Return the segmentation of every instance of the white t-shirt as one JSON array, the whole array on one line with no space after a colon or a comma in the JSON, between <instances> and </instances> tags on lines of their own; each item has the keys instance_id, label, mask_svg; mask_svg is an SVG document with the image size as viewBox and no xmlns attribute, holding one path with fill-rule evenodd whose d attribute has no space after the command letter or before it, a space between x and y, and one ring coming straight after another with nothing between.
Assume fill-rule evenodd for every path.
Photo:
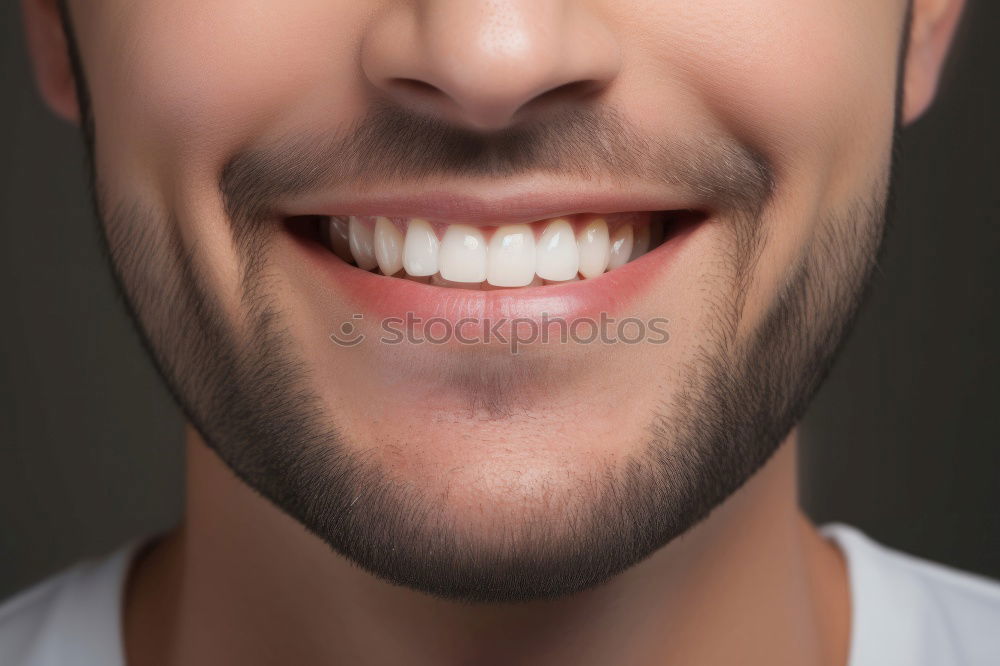
<instances>
[{"instance_id":1,"label":"white t-shirt","mask_svg":"<svg viewBox=\"0 0 1000 666\"><path fill-rule=\"evenodd\" d=\"M1000 666L1000 582L934 563L885 547L851 526L831 522L820 529L846 553L852 601L851 641L848 666ZM0 666L124 666L121 625L121 595L126 572L139 543L135 542L100 560L82 563L31 588L0 605Z\"/></svg>"}]
</instances>

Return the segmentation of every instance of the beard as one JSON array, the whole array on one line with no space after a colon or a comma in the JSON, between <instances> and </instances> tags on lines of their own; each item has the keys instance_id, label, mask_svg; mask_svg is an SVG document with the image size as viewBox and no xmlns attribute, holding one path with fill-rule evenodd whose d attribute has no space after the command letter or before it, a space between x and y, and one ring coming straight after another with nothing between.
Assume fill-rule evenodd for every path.
<instances>
[{"instance_id":1,"label":"beard","mask_svg":"<svg viewBox=\"0 0 1000 666\"><path fill-rule=\"evenodd\" d=\"M854 201L816 221L817 238L809 254L789 270L769 309L749 336L737 337L747 283L762 245L762 206L741 210L730 226L732 265L726 288L710 305L712 326L682 374L681 389L647 418L649 438L637 452L603 470L599 481L581 485L562 511L525 507L502 527L502 537L487 539L444 517L437 500L413 484L400 484L341 435L336 418L309 389L310 361L300 357L283 323L279 300L266 281L269 235L261 228L235 233L246 267L242 282L246 324L237 335L190 252L180 240L177 221L157 209L105 193L98 201L113 270L141 336L176 401L206 442L241 480L345 557L384 580L448 599L494 603L554 598L593 587L632 566L697 524L745 483L769 459L799 419L826 374L852 322L871 277L883 239L891 169L887 165L885 175Z\"/></svg>"}]
</instances>

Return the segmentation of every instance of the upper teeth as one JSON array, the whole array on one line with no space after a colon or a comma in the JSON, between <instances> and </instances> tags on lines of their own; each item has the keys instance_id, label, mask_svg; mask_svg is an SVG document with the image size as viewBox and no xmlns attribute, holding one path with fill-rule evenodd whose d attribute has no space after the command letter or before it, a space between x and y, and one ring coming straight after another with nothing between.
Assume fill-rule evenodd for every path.
<instances>
[{"instance_id":1,"label":"upper teeth","mask_svg":"<svg viewBox=\"0 0 1000 666\"><path fill-rule=\"evenodd\" d=\"M609 270L619 267L630 260L632 257L634 246L634 231L632 225L621 225L610 239L610 247L608 267ZM645 226L646 233L648 234L648 226Z\"/></svg>"},{"instance_id":2,"label":"upper teeth","mask_svg":"<svg viewBox=\"0 0 1000 666\"><path fill-rule=\"evenodd\" d=\"M403 249L403 267L408 275L417 277L431 276L437 273L439 269L439 261L440 243L430 224L424 220L415 219L408 226Z\"/></svg>"},{"instance_id":3,"label":"upper teeth","mask_svg":"<svg viewBox=\"0 0 1000 666\"><path fill-rule=\"evenodd\" d=\"M366 270L372 269L378 266L374 251L374 229L365 224L355 217L351 217L349 223L349 245L352 256L359 267ZM336 234L331 233L331 238Z\"/></svg>"},{"instance_id":4,"label":"upper teeth","mask_svg":"<svg viewBox=\"0 0 1000 666\"><path fill-rule=\"evenodd\" d=\"M490 241L488 252L486 281L494 286L511 287L527 286L535 279L537 267L537 249L533 231L529 225L521 224L517 225L508 225L497 229Z\"/></svg>"},{"instance_id":5,"label":"upper teeth","mask_svg":"<svg viewBox=\"0 0 1000 666\"><path fill-rule=\"evenodd\" d=\"M532 225L521 224L504 225L494 229L488 241L482 228L462 224L448 225L440 239L430 223L421 219L408 220L405 235L393 220L382 216L370 219L352 217L329 217L329 245L337 256L366 270L377 268L385 275L419 278L441 285L462 284L472 287L516 287L594 277L621 266L649 250L651 243L650 223L634 225L626 221L610 231L606 218L596 217L588 220L575 231L570 218L548 220L537 239Z\"/></svg>"}]
</instances>

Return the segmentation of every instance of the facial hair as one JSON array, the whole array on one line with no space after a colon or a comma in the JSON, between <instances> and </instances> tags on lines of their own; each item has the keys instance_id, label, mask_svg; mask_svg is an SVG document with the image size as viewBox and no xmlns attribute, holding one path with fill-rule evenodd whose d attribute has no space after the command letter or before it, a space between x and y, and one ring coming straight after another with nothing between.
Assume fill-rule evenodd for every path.
<instances>
[{"instance_id":1,"label":"facial hair","mask_svg":"<svg viewBox=\"0 0 1000 666\"><path fill-rule=\"evenodd\" d=\"M802 414L836 356L866 291L884 236L891 166L854 200L814 221L818 234L811 253L788 270L781 289L752 335L737 338L747 281L762 246L762 217L772 184L765 161L737 145L708 139L697 144L657 141L613 143L610 149L622 177L659 155L728 158L707 164L739 164L741 169L717 181L710 169L692 176L730 210L732 258L727 290L713 304L714 335L705 335L677 394L648 417L646 445L578 493L585 499L559 515L558 530L544 513L529 514L500 541L485 542L442 520L434 502L417 488L395 484L381 467L356 455L319 398L308 391L309 360L299 356L284 327L278 300L263 278L271 236L259 220L268 200L258 195L277 173L288 191L321 185L294 170L310 141L271 147L233 157L220 175L220 186L244 269L243 282L246 328L237 335L190 249L182 243L174 214L104 187L94 172L95 200L114 274L142 339L176 401L203 438L238 477L341 554L384 580L445 598L496 603L557 597L590 588L630 567L693 527L746 482L770 457ZM614 115L579 113L533 133L484 136L471 134L394 109L382 109L348 135L323 146L313 164L331 154L352 155L354 172L326 173L327 178L378 178L386 181L428 174L505 175L594 164L586 136L614 126ZM571 150L547 166L530 148L549 139ZM82 74L75 57L85 130L92 155L96 144ZM432 134L436 139L402 156L392 153L392 146L409 146ZM286 170L264 158L286 155ZM379 170L371 155L396 166Z\"/></svg>"}]
</instances>

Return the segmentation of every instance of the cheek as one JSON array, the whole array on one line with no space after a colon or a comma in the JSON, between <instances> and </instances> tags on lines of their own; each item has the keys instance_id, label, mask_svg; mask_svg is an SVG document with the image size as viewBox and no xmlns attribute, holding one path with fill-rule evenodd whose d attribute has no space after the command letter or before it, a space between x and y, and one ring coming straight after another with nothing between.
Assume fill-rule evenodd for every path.
<instances>
[{"instance_id":1,"label":"cheek","mask_svg":"<svg viewBox=\"0 0 1000 666\"><path fill-rule=\"evenodd\" d=\"M102 13L102 20L89 35L88 60L95 114L102 146L114 172L143 173L153 169L159 177L184 179L183 189L197 184L202 176L216 174L221 161L242 143L323 117L333 125L352 116L356 90L361 83L355 54L364 24L363 3L331 0L298 0L289 3L270 0L223 1L219 0L147 0L141 3L119 2L115 8Z\"/></svg>"},{"instance_id":2,"label":"cheek","mask_svg":"<svg viewBox=\"0 0 1000 666\"><path fill-rule=\"evenodd\" d=\"M240 268L216 183L224 162L237 148L261 137L278 136L297 125L327 123L331 129L357 116L358 82L355 55L365 19L358 11L365 3L324 0L299 0L289 3L272 0L144 0L141 4L119 0L84 27L81 36L96 123L97 167L103 189L112 201L127 197L173 215L184 247L199 248L194 256L215 294L238 294ZM240 313L237 297L219 299L234 317Z\"/></svg>"},{"instance_id":3,"label":"cheek","mask_svg":"<svg viewBox=\"0 0 1000 666\"><path fill-rule=\"evenodd\" d=\"M820 154L834 167L838 161L856 159L862 154L871 155L873 137L884 137L886 126L891 127L896 81L896 68L903 2L784 0L703 0L695 3L671 3L669 10L650 5L654 27L646 27L645 46L657 49L654 59L670 70L665 73L696 96L703 110L729 131L756 147L775 162L780 180L803 161Z\"/></svg>"},{"instance_id":4,"label":"cheek","mask_svg":"<svg viewBox=\"0 0 1000 666\"><path fill-rule=\"evenodd\" d=\"M695 3L674 3L669 11L650 1L651 23L642 47L656 52L652 59L687 99L695 99L694 114L715 124L713 130L735 135L765 156L775 168L776 193L765 219L768 237L748 301L746 326L751 328L770 304L795 262L809 255L823 213L840 208L858 196L869 196L874 183L884 176L890 156L897 80L897 64L904 9L902 0L875 3L868 0L813 1L799 0L703 0Z\"/></svg>"}]
</instances>

